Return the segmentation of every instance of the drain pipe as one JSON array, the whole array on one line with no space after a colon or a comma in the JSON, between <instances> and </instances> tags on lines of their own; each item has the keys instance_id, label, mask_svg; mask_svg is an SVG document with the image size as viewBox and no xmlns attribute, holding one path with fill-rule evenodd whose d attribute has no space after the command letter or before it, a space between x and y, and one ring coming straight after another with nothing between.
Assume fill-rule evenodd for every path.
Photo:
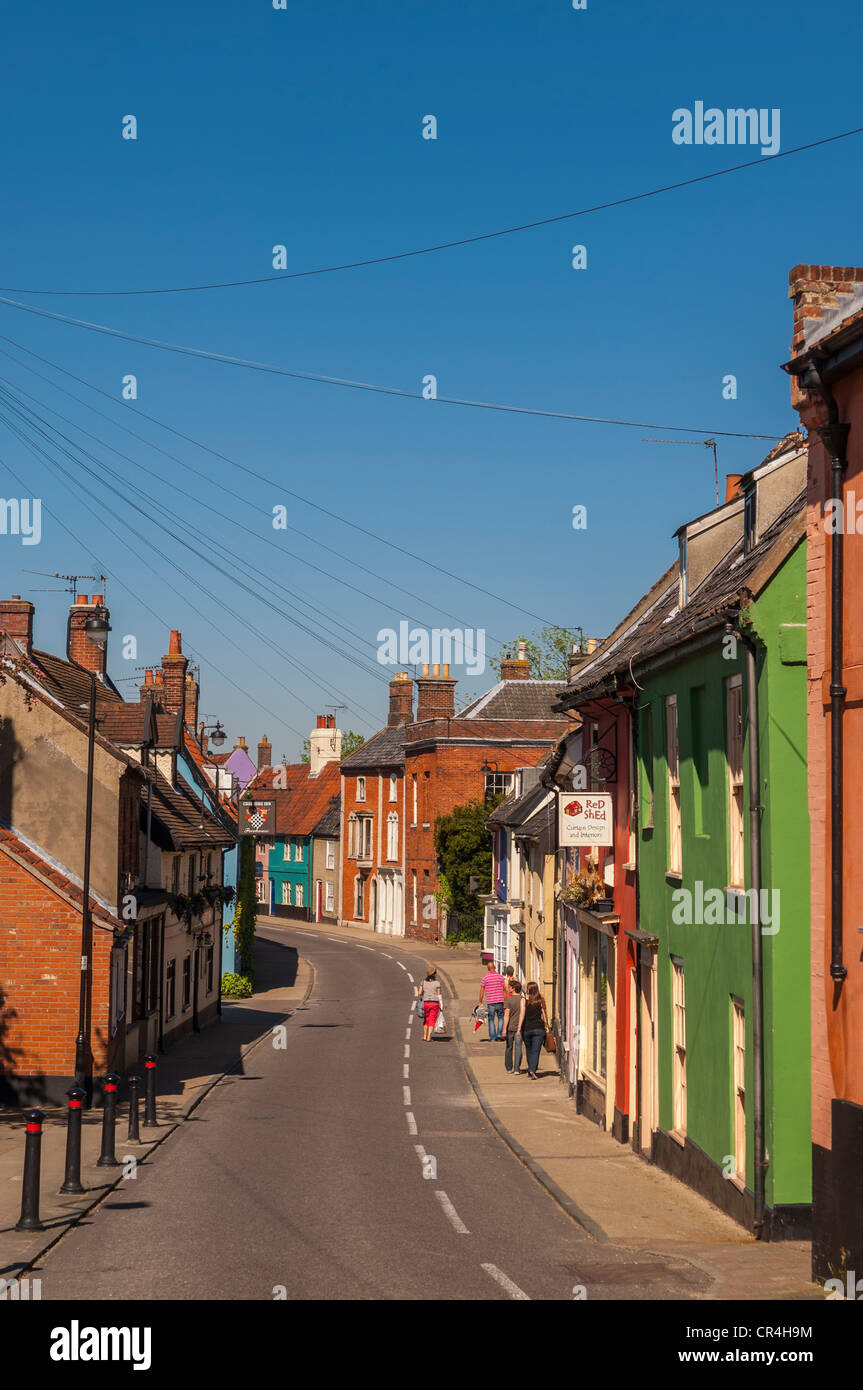
<instances>
[{"instance_id":1,"label":"drain pipe","mask_svg":"<svg viewBox=\"0 0 863 1390\"><path fill-rule=\"evenodd\" d=\"M830 975L838 988L848 974L843 959L843 889L842 874L844 797L843 774L843 719L846 689L842 683L843 661L843 610L844 508L841 525L834 525L830 540L831 571L830 636L831 646L830 701L831 863L831 952ZM830 456L832 499L843 500L843 484L847 466L847 443L849 425L839 421L839 411L835 398L815 365L810 363L799 383L803 389L820 396L828 411L828 424L816 430Z\"/></svg>"},{"instance_id":2,"label":"drain pipe","mask_svg":"<svg viewBox=\"0 0 863 1390\"><path fill-rule=\"evenodd\" d=\"M747 733L748 737L750 884L752 890L751 935L752 978L753 1071L754 1214L753 1231L756 1239L764 1239L765 1209L765 1181L768 1164L765 1145L764 1025L762 932L761 927L761 817L763 806L760 802L760 775L756 649L753 640L730 621L726 625L726 633L740 640L746 649L747 685Z\"/></svg>"}]
</instances>

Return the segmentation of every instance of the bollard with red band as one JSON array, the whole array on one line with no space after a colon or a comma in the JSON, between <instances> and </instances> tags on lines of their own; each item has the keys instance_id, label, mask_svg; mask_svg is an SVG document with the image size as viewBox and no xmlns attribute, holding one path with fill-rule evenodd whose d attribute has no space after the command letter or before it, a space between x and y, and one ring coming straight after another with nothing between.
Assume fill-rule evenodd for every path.
<instances>
[{"instance_id":1,"label":"bollard with red band","mask_svg":"<svg viewBox=\"0 0 863 1390\"><path fill-rule=\"evenodd\" d=\"M22 1201L20 1218L15 1229L22 1231L39 1231L43 1229L39 1214L42 1126L45 1116L41 1110L34 1109L26 1112L25 1118L26 1122L25 1155L22 1191Z\"/></svg>"},{"instance_id":2,"label":"bollard with red band","mask_svg":"<svg viewBox=\"0 0 863 1390\"><path fill-rule=\"evenodd\" d=\"M67 1124L66 1156L65 1177L60 1193L81 1193L85 1190L81 1182L81 1155L82 1109L87 1094L82 1088L74 1087L67 1092L69 1106Z\"/></svg>"},{"instance_id":3,"label":"bollard with red band","mask_svg":"<svg viewBox=\"0 0 863 1390\"><path fill-rule=\"evenodd\" d=\"M102 1131L102 1148L100 1156L97 1162L97 1166L120 1166L115 1154L115 1141L116 1109L120 1077L115 1073L111 1072L106 1075L104 1085L103 1124Z\"/></svg>"},{"instance_id":4,"label":"bollard with red band","mask_svg":"<svg viewBox=\"0 0 863 1390\"><path fill-rule=\"evenodd\" d=\"M142 1127L158 1127L158 1122L156 1116L156 1073L157 1055L151 1053L146 1056L145 1061L145 1114Z\"/></svg>"}]
</instances>

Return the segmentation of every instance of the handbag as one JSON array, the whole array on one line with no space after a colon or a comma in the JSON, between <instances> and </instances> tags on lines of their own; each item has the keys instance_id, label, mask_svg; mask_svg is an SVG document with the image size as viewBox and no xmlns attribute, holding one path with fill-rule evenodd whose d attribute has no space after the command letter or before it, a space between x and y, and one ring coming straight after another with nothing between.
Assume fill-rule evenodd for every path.
<instances>
[{"instance_id":1,"label":"handbag","mask_svg":"<svg viewBox=\"0 0 863 1390\"><path fill-rule=\"evenodd\" d=\"M424 1020L424 1006L421 997L418 997L415 1006L415 1012L420 1020Z\"/></svg>"},{"instance_id":2,"label":"handbag","mask_svg":"<svg viewBox=\"0 0 863 1390\"><path fill-rule=\"evenodd\" d=\"M545 1049L551 1054L555 1054L557 1051L557 1042L551 1029L546 1029L546 1033L544 1045Z\"/></svg>"}]
</instances>

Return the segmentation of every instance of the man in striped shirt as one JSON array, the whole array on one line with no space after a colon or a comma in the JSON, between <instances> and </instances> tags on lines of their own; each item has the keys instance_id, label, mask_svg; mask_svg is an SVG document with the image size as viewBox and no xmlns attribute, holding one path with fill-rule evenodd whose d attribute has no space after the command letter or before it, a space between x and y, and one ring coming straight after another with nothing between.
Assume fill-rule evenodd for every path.
<instances>
[{"instance_id":1,"label":"man in striped shirt","mask_svg":"<svg viewBox=\"0 0 863 1390\"><path fill-rule=\"evenodd\" d=\"M482 1004L484 998L488 1008L489 1041L503 1040L504 986L504 978L496 969L493 961L487 961L487 972L481 981L478 1004Z\"/></svg>"}]
</instances>

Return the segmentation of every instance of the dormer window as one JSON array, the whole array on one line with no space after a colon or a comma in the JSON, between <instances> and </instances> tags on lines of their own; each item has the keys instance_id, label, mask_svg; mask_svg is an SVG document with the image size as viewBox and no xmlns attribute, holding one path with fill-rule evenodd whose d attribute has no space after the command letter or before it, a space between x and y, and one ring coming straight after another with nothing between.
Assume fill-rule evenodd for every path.
<instances>
[{"instance_id":1,"label":"dormer window","mask_svg":"<svg viewBox=\"0 0 863 1390\"><path fill-rule=\"evenodd\" d=\"M756 516L757 510L756 506L757 494L754 486L745 494L744 501L744 554L748 554L757 542L756 527Z\"/></svg>"}]
</instances>

